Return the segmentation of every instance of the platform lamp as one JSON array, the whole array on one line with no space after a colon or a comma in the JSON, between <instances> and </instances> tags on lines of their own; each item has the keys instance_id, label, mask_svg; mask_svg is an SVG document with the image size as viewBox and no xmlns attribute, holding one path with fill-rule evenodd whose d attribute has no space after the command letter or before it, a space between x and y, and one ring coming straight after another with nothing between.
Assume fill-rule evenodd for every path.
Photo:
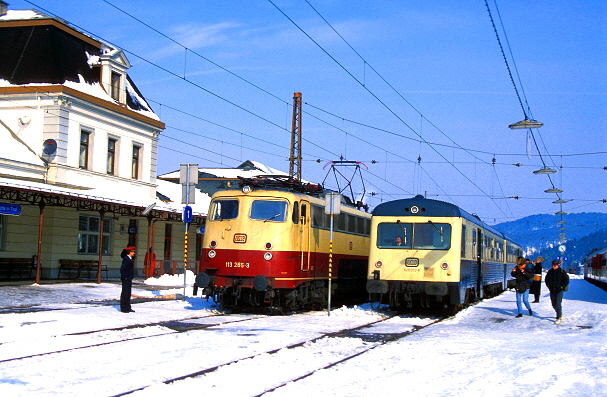
<instances>
[{"instance_id":1,"label":"platform lamp","mask_svg":"<svg viewBox=\"0 0 607 397\"><path fill-rule=\"evenodd\" d=\"M509 128L514 130L515 129L524 129L537 128L541 128L544 124L535 120L532 120L525 118L525 120L520 121L516 123L512 124L509 125Z\"/></svg>"},{"instance_id":2,"label":"platform lamp","mask_svg":"<svg viewBox=\"0 0 607 397\"><path fill-rule=\"evenodd\" d=\"M548 167L544 165L541 169L532 172L535 174L553 174L557 172L557 171Z\"/></svg>"}]
</instances>

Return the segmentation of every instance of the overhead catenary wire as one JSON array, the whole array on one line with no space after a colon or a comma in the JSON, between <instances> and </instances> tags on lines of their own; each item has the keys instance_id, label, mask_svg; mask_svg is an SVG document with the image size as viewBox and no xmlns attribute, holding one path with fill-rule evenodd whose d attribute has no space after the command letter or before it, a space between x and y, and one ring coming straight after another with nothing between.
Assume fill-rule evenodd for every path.
<instances>
[{"instance_id":1,"label":"overhead catenary wire","mask_svg":"<svg viewBox=\"0 0 607 397\"><path fill-rule=\"evenodd\" d=\"M352 138L352 136L356 137L355 135L348 132L346 132L346 134L351 136ZM366 65L371 68L369 69L372 70L372 69L371 65ZM235 76L240 78L240 77L234 74ZM275 96L273 97L276 97L277 99L281 99ZM110 4L110 3L106 1L106 3ZM450 163L450 162L446 160L446 162ZM486 163L488 162L484 161L482 162ZM321 147L324 151L325 149ZM225 70L229 72L227 69ZM311 161L313 160L309 160L307 161ZM233 74L232 72L229 73ZM167 38L169 37L167 36L166 36ZM420 142L422 142L421 139Z\"/></svg>"}]
</instances>

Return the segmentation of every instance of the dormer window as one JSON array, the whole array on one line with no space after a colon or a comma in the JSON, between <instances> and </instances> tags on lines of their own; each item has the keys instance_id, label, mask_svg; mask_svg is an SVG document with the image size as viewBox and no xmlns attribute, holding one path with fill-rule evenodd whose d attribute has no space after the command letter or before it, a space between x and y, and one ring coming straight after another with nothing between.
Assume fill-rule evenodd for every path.
<instances>
[{"instance_id":1,"label":"dormer window","mask_svg":"<svg viewBox=\"0 0 607 397\"><path fill-rule=\"evenodd\" d=\"M105 48L99 56L98 64L101 68L100 75L101 84L104 89L111 99L123 105L126 104L126 86L127 70L132 66L125 56L122 50Z\"/></svg>"},{"instance_id":2,"label":"dormer window","mask_svg":"<svg viewBox=\"0 0 607 397\"><path fill-rule=\"evenodd\" d=\"M121 83L122 79L122 75L116 72L112 71L111 74L111 98L117 101L120 102Z\"/></svg>"}]
</instances>

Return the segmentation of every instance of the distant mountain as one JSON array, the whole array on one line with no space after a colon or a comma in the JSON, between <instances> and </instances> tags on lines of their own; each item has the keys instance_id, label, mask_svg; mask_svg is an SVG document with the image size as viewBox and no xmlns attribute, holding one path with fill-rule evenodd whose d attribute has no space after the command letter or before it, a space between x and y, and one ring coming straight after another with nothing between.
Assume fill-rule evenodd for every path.
<instances>
[{"instance_id":1,"label":"distant mountain","mask_svg":"<svg viewBox=\"0 0 607 397\"><path fill-rule=\"evenodd\" d=\"M509 236L523 246L526 255L534 258L538 255L543 256L547 262L562 255L558 248L561 244L565 246L564 259L566 268L575 263L581 263L586 255L596 248L601 248L607 246L607 213L591 213L579 213L569 214L563 217L565 224L557 224L562 218L558 215L551 215L547 214L530 216L514 221L497 224L493 227ZM561 232L565 235L566 240L561 242L559 236ZM560 230L561 226L565 230Z\"/></svg>"}]
</instances>

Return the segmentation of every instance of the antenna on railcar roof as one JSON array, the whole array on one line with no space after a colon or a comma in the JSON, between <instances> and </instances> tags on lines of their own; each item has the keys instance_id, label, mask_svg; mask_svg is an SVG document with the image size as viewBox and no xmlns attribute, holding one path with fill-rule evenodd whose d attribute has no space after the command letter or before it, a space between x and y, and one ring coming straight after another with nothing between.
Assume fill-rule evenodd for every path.
<instances>
[{"instance_id":1,"label":"antenna on railcar roof","mask_svg":"<svg viewBox=\"0 0 607 397\"><path fill-rule=\"evenodd\" d=\"M344 191L349 190L351 201L358 209L363 209L368 212L368 205L362 203L366 192L363 177L362 179L361 165L368 169L368 168L364 163L357 161L349 161L341 159L338 161L330 161L322 168L325 169L329 165L331 166L322 183L323 187L330 172L332 171L340 194L344 195ZM360 177L363 191L359 201L356 200L352 187L352 181L357 173ZM340 167L346 167L346 169L353 169L351 178L349 178L337 168ZM344 186L340 188L340 179L346 182Z\"/></svg>"}]
</instances>

